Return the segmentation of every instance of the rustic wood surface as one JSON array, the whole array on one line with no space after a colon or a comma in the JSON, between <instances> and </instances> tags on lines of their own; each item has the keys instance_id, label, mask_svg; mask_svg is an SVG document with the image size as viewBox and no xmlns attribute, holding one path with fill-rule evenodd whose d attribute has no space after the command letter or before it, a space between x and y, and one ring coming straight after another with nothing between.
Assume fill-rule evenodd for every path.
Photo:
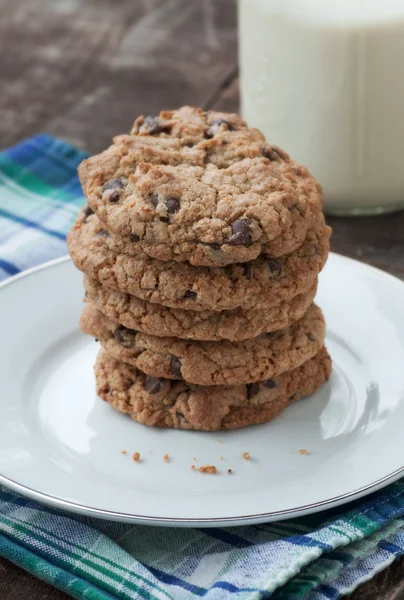
<instances>
[{"instance_id":1,"label":"rustic wood surface","mask_svg":"<svg viewBox=\"0 0 404 600\"><path fill-rule=\"evenodd\" d=\"M231 111L238 111L236 0L0 0L0 147L6 147L38 131L46 131L92 152L100 151L108 145L113 135L129 130L134 117L139 114L156 114L160 109L189 104ZM333 250L372 264L404 279L404 212L381 217L365 218L328 218L334 230L332 241ZM61 600L68 597L0 558L0 599L5 600ZM355 591L352 600L398 600L404 598L404 558Z\"/></svg>"}]
</instances>

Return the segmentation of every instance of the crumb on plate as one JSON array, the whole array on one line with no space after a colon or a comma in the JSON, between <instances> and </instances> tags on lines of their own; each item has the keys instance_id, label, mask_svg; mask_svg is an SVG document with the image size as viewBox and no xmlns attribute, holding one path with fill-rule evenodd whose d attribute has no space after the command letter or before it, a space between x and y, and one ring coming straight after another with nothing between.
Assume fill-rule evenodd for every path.
<instances>
[{"instance_id":1,"label":"crumb on plate","mask_svg":"<svg viewBox=\"0 0 404 600\"><path fill-rule=\"evenodd\" d=\"M246 460L250 460L250 453L248 452L244 452L242 455L242 457Z\"/></svg>"},{"instance_id":2,"label":"crumb on plate","mask_svg":"<svg viewBox=\"0 0 404 600\"><path fill-rule=\"evenodd\" d=\"M227 471L229 475L233 474L233 473L232 469L228 469L228 471Z\"/></svg>"},{"instance_id":3,"label":"crumb on plate","mask_svg":"<svg viewBox=\"0 0 404 600\"><path fill-rule=\"evenodd\" d=\"M193 465L191 465L190 468L191 470L195 470L195 466Z\"/></svg>"},{"instance_id":4,"label":"crumb on plate","mask_svg":"<svg viewBox=\"0 0 404 600\"><path fill-rule=\"evenodd\" d=\"M305 449L301 449L299 450L300 454L305 455L307 455L307 450Z\"/></svg>"},{"instance_id":5,"label":"crumb on plate","mask_svg":"<svg viewBox=\"0 0 404 600\"><path fill-rule=\"evenodd\" d=\"M126 450L122 450L121 453L123 455L127 455L127 451Z\"/></svg>"},{"instance_id":6,"label":"crumb on plate","mask_svg":"<svg viewBox=\"0 0 404 600\"><path fill-rule=\"evenodd\" d=\"M199 467L198 471L202 473L212 474L216 474L218 472L216 467L213 465L204 465L200 467Z\"/></svg>"},{"instance_id":7,"label":"crumb on plate","mask_svg":"<svg viewBox=\"0 0 404 600\"><path fill-rule=\"evenodd\" d=\"M169 456L168 454L164 454L163 458L164 462L168 462L169 460Z\"/></svg>"},{"instance_id":8,"label":"crumb on plate","mask_svg":"<svg viewBox=\"0 0 404 600\"><path fill-rule=\"evenodd\" d=\"M140 454L139 452L135 452L132 456L133 461L138 462L140 462Z\"/></svg>"}]
</instances>

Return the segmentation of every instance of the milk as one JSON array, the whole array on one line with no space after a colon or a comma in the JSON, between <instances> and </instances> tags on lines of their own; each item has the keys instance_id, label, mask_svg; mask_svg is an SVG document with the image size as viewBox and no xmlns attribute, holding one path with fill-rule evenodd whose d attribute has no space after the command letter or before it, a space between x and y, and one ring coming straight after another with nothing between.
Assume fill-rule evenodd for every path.
<instances>
[{"instance_id":1,"label":"milk","mask_svg":"<svg viewBox=\"0 0 404 600\"><path fill-rule=\"evenodd\" d=\"M242 114L249 124L262 130L268 141L284 148L297 161L307 166L323 185L326 211L333 213L348 214L370 214L404 207L404 0L239 0L240 61Z\"/></svg>"}]
</instances>

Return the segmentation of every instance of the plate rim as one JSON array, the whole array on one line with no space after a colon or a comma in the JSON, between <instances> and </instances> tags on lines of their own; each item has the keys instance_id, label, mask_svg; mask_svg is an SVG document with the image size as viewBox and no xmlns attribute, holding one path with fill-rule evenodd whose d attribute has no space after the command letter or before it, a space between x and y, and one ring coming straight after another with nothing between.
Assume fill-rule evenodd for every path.
<instances>
[{"instance_id":1,"label":"plate rim","mask_svg":"<svg viewBox=\"0 0 404 600\"><path fill-rule=\"evenodd\" d=\"M305 505L274 511L255 514L227 517L171 517L140 515L88 506L39 491L18 482L0 473L0 484L7 488L24 496L43 503L48 506L78 514L124 522L132 522L149 525L188 526L200 526L205 527L210 525L227 526L266 522L300 516L345 504L351 499L360 498L371 492L382 488L389 483L396 481L404 472L404 465L394 471L375 481L349 492ZM70 255L65 255L30 268L8 278L0 284L0 290L12 284L21 279L29 277L36 273L71 261ZM331 251L330 256L353 263L363 269L372 271L376 275L391 281L404 287L404 281L393 275L383 270L363 262Z\"/></svg>"},{"instance_id":2,"label":"plate rim","mask_svg":"<svg viewBox=\"0 0 404 600\"><path fill-rule=\"evenodd\" d=\"M167 517L140 515L91 507L66 500L34 490L0 474L0 484L24 496L40 502L48 506L78 514L83 514L90 517L107 519L122 522L130 522L147 525L192 526L207 527L213 525L218 526L239 526L247 524L262 523L307 515L316 512L323 507L330 509L347 503L351 499L358 499L365 496L372 491L376 491L399 479L404 470L404 466L382 478L363 487L332 498L305 505L300 507L249 515L229 517Z\"/></svg>"}]
</instances>

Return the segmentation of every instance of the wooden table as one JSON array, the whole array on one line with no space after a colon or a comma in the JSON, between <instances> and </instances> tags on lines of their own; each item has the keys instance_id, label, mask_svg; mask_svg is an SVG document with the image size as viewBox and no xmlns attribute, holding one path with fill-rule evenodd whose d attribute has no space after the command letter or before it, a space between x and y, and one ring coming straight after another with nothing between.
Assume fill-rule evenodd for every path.
<instances>
[{"instance_id":1,"label":"wooden table","mask_svg":"<svg viewBox=\"0 0 404 600\"><path fill-rule=\"evenodd\" d=\"M164 108L174 108L186 104L232 111L238 111L237 41L235 0L19 0L0 0L0 147L6 147L35 132L46 131L92 152L103 150L115 134L128 131L137 114L155 114ZM404 279L404 212L377 218L328 218L334 229L332 241L333 250L372 264ZM0 599L5 600L61 600L68 597L42 583L8 562L0 558ZM362 585L350 598L355 599L383 600L404 598L404 561L398 561L369 583Z\"/></svg>"}]
</instances>

